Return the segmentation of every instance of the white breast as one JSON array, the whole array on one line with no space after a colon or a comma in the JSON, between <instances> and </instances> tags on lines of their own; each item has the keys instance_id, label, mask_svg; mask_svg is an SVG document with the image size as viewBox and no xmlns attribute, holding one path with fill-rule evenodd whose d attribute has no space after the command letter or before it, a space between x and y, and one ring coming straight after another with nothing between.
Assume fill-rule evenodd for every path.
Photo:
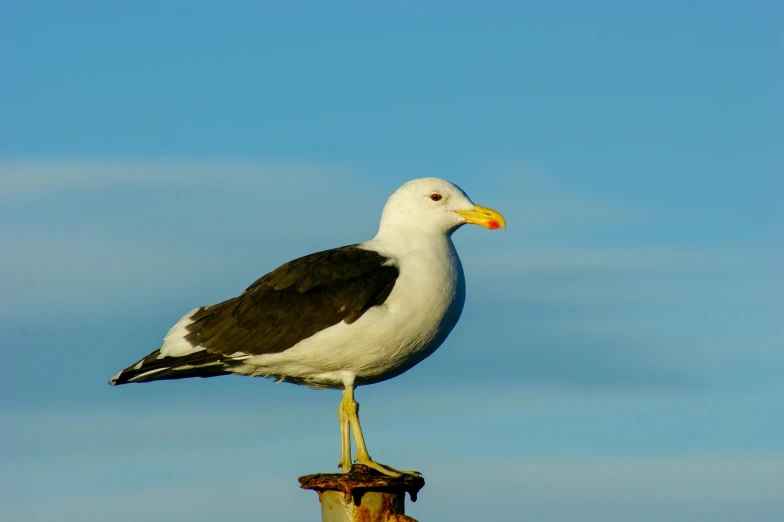
<instances>
[{"instance_id":1,"label":"white breast","mask_svg":"<svg viewBox=\"0 0 784 522\"><path fill-rule=\"evenodd\" d=\"M400 271L393 290L384 304L370 309L353 324L340 323L324 330L281 353L256 356L247 360L240 372L255 375L290 377L316 386L339 387L351 381L359 385L382 381L403 373L435 351L456 324L462 311L465 298L465 283L461 264L450 238L444 236L443 241L435 242L431 240L416 244L399 257L385 251L384 245L371 241L362 246L378 250L392 258Z\"/></svg>"}]
</instances>

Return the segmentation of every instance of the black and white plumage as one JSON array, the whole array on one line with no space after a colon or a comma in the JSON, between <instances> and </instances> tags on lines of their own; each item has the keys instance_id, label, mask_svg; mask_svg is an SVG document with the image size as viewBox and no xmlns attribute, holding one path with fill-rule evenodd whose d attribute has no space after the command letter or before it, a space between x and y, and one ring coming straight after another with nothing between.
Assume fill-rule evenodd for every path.
<instances>
[{"instance_id":1,"label":"black and white plumage","mask_svg":"<svg viewBox=\"0 0 784 522\"><path fill-rule=\"evenodd\" d=\"M255 356L279 354L320 332L341 322L351 325L373 306L382 306L391 292L399 273L397 266L389 264L390 259L375 252L353 245L315 253L289 262L259 279L239 296L215 305L195 309L180 320L168 333L163 346L114 378L112 384L192 377L209 377L234 373L246 374L252 369L244 362ZM265 372L264 376L317 386L325 384L304 375L289 375L275 371Z\"/></svg>"},{"instance_id":2,"label":"black and white plumage","mask_svg":"<svg viewBox=\"0 0 784 522\"><path fill-rule=\"evenodd\" d=\"M474 223L492 229L505 227L504 218L496 211L474 205L461 189L447 181L436 178L423 178L406 183L390 197L383 211L378 234L370 241L307 255L283 265L256 281L238 297L189 312L170 329L160 348L111 378L110 385L190 377L209 377L231 374L268 377L310 386L344 389L344 399L341 408L341 428L344 433L341 465L346 472L350 467L349 424L357 441L357 461L389 474L397 473L372 461L364 446L353 396L353 387L383 381L404 372L435 351L457 323L465 300L465 282L461 264L450 235L463 224Z\"/></svg>"}]
</instances>

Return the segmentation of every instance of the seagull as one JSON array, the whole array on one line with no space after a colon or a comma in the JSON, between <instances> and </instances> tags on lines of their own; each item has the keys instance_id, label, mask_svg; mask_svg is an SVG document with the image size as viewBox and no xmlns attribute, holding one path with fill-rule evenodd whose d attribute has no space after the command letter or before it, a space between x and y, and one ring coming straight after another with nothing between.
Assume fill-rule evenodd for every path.
<instances>
[{"instance_id":1,"label":"seagull","mask_svg":"<svg viewBox=\"0 0 784 522\"><path fill-rule=\"evenodd\" d=\"M392 194L383 210L377 235L369 241L306 255L282 265L256 281L240 295L218 304L196 308L180 319L168 332L161 347L111 378L110 385L196 377L211 377L232 374L268 378L312 387L338 389L344 391L338 410L341 434L341 471L346 474L352 469L351 432L356 442L355 462L392 477L407 473L371 460L362 431L354 391L356 387L381 382L400 375L431 355L445 340L461 316L466 294L464 273L451 236L463 224L476 224L492 230L507 226L501 213L475 204L459 187L448 181L432 177L409 181Z\"/></svg>"}]
</instances>

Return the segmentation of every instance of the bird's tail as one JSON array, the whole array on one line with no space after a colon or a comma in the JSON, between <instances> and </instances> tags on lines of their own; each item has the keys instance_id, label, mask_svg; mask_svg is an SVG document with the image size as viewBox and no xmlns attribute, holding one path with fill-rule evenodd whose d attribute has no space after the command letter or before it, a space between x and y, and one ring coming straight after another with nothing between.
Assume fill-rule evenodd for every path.
<instances>
[{"instance_id":1,"label":"bird's tail","mask_svg":"<svg viewBox=\"0 0 784 522\"><path fill-rule=\"evenodd\" d=\"M113 386L124 384L193 377L211 377L231 374L225 361L215 355L203 351L180 357L160 357L160 349L154 352L113 376L108 383Z\"/></svg>"}]
</instances>

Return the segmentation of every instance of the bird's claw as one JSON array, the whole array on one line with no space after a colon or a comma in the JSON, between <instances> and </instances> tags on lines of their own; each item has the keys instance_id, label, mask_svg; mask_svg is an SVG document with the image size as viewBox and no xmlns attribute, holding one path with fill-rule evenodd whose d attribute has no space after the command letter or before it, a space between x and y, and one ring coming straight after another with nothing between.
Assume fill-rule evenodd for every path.
<instances>
[{"instance_id":1,"label":"bird's claw","mask_svg":"<svg viewBox=\"0 0 784 522\"><path fill-rule=\"evenodd\" d=\"M356 464L360 464L377 471L382 474L392 477L398 477L402 475L406 475L421 476L421 473L416 471L400 470L378 463L369 458L365 459L357 458L355 460Z\"/></svg>"}]
</instances>

